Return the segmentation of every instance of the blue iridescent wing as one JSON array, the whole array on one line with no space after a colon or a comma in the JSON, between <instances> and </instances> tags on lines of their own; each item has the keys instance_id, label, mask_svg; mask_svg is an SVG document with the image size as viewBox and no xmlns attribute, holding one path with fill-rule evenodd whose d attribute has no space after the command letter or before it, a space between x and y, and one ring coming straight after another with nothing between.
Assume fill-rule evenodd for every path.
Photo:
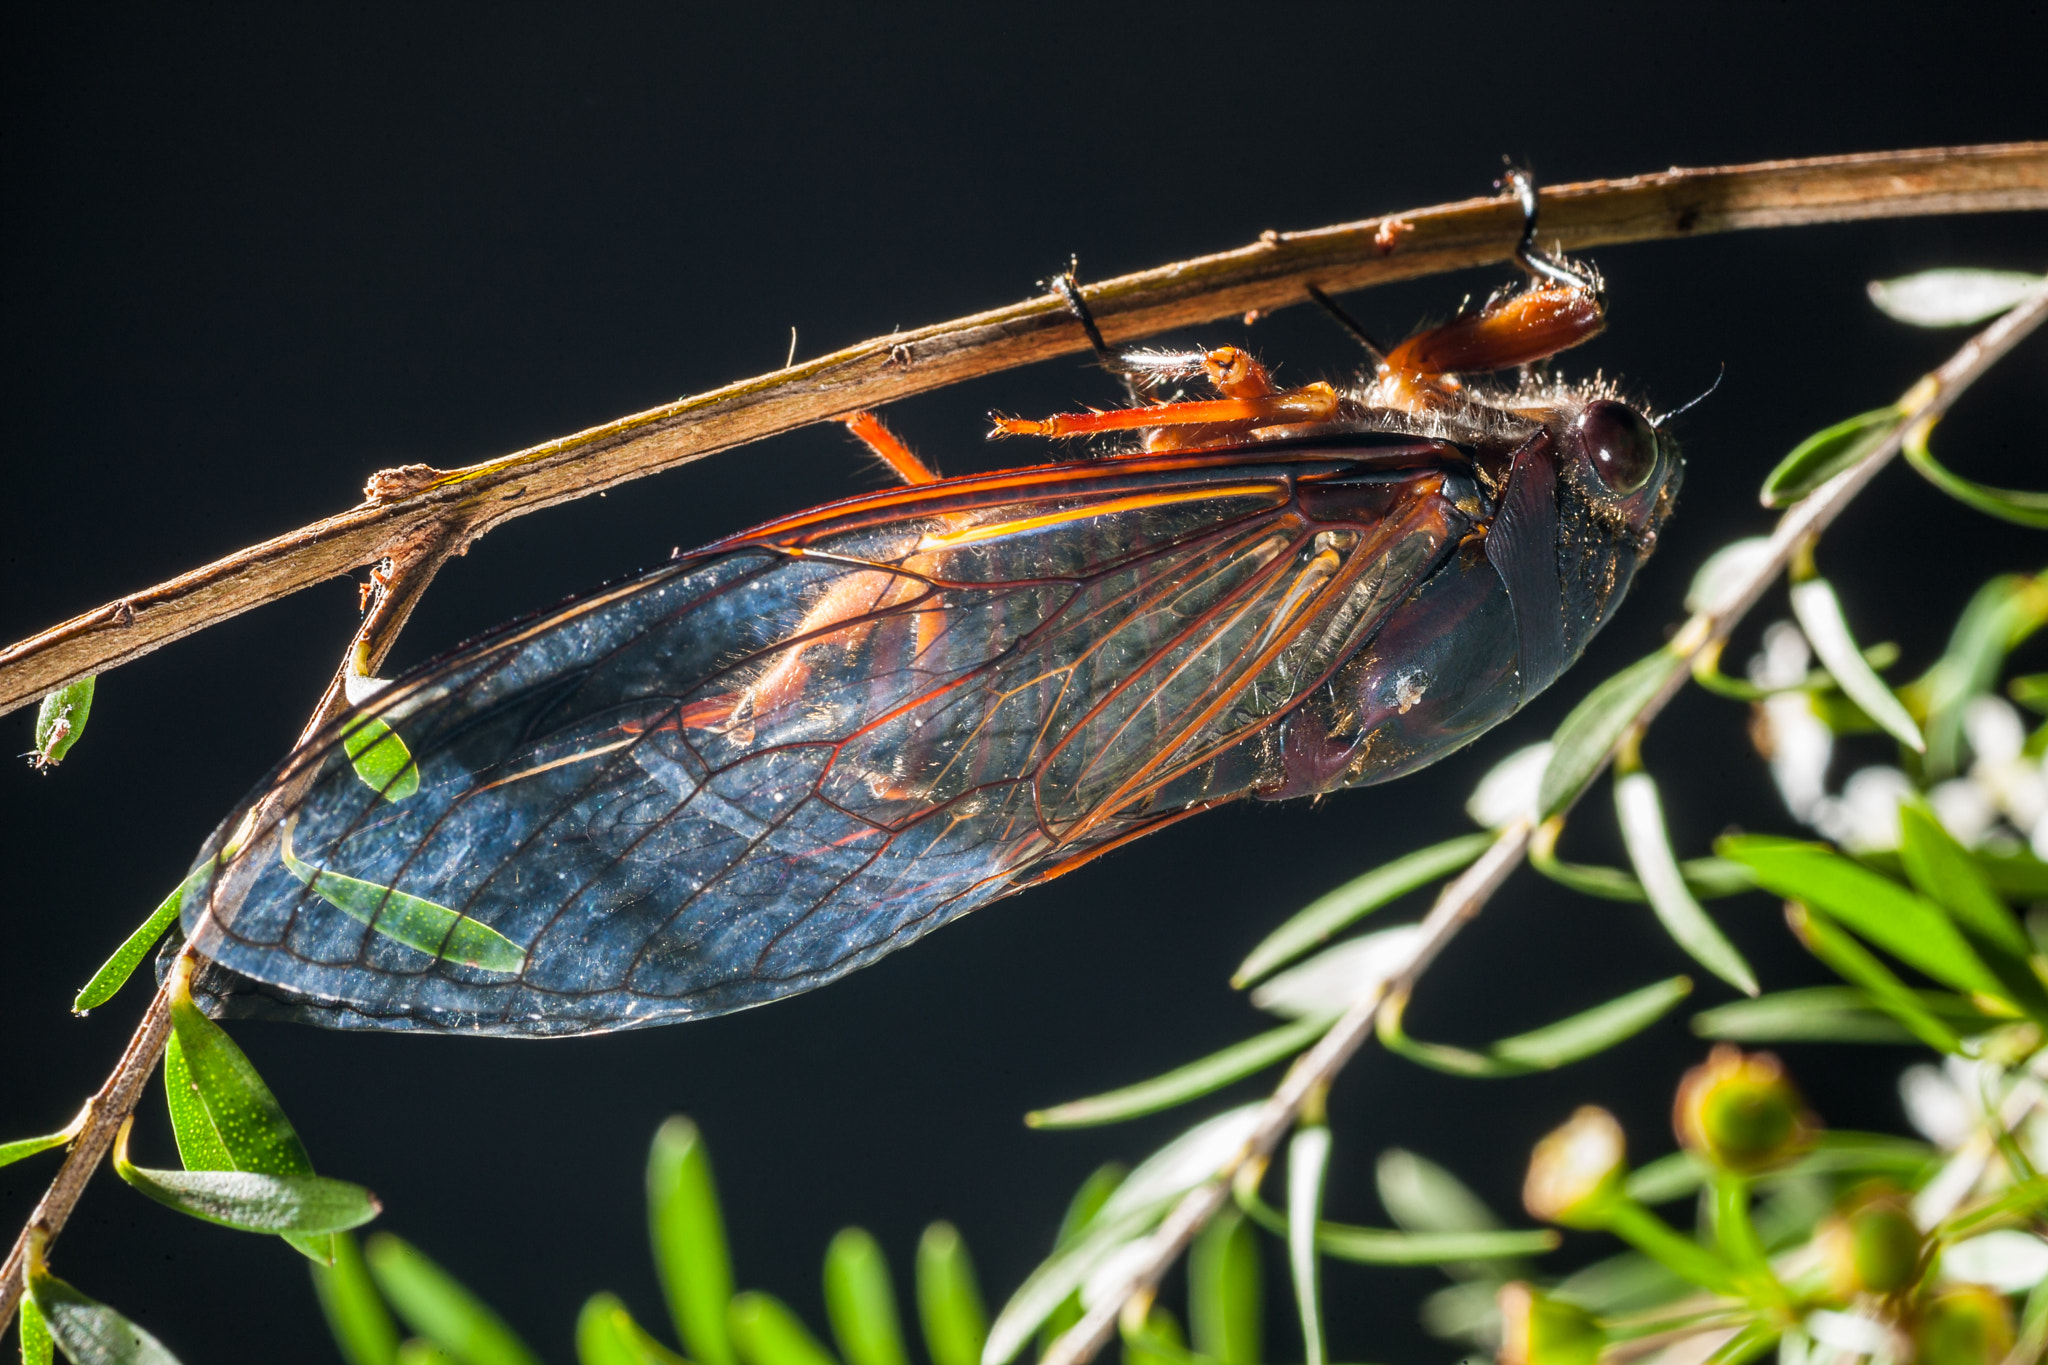
<instances>
[{"instance_id":1,"label":"blue iridescent wing","mask_svg":"<svg viewBox=\"0 0 2048 1365\"><path fill-rule=\"evenodd\" d=\"M399 680L297 752L221 826L199 861L181 919L200 951L283 999L296 1018L332 1026L559 1036L724 1013L823 984L973 909L1159 824L1276 781L1271 723L1342 660L1445 554L1451 532L1412 472L1353 478L1339 519L1304 502L1302 486L1354 470L1341 459L1236 454L1112 461L948 482L859 500L764 528L483 638Z\"/></svg>"}]
</instances>

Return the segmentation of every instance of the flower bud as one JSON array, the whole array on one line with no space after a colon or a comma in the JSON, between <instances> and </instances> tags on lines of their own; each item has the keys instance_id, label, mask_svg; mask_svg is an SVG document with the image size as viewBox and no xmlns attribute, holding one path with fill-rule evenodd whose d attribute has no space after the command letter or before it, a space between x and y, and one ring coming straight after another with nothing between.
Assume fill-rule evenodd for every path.
<instances>
[{"instance_id":1,"label":"flower bud","mask_svg":"<svg viewBox=\"0 0 2048 1365\"><path fill-rule=\"evenodd\" d=\"M1567 1123L1543 1138L1533 1150L1523 1192L1525 1208L1538 1219L1570 1227L1596 1229L1606 1224L1605 1211L1621 1193L1625 1174L1625 1138L1619 1123L1608 1111L1592 1105L1580 1108Z\"/></svg>"},{"instance_id":2,"label":"flower bud","mask_svg":"<svg viewBox=\"0 0 2048 1365\"><path fill-rule=\"evenodd\" d=\"M1512 1282L1503 1286L1498 1295L1503 1338L1498 1358L1500 1365L1595 1365L1608 1336L1591 1314L1573 1305L1545 1297L1524 1282Z\"/></svg>"},{"instance_id":3,"label":"flower bud","mask_svg":"<svg viewBox=\"0 0 2048 1365\"><path fill-rule=\"evenodd\" d=\"M1909 1286L1919 1274L1924 1240L1913 1218L1909 1197L1892 1187L1876 1184L1854 1190L1840 1208L1821 1223L1815 1239L1831 1289L1838 1298L1846 1300L1865 1293L1885 1296Z\"/></svg>"},{"instance_id":4,"label":"flower bud","mask_svg":"<svg viewBox=\"0 0 2048 1365\"><path fill-rule=\"evenodd\" d=\"M1739 1174L1754 1174L1780 1167L1803 1153L1816 1138L1820 1126L1772 1053L1746 1054L1726 1044L1714 1047L1706 1063L1689 1071L1680 1083L1672 1121L1680 1144L1716 1168Z\"/></svg>"},{"instance_id":5,"label":"flower bud","mask_svg":"<svg viewBox=\"0 0 2048 1365\"><path fill-rule=\"evenodd\" d=\"M2011 1309L2004 1297L1986 1286L1965 1285L1949 1288L1933 1299L1917 1314L1913 1326L1917 1365L1997 1365L2012 1351L2016 1340Z\"/></svg>"}]
</instances>

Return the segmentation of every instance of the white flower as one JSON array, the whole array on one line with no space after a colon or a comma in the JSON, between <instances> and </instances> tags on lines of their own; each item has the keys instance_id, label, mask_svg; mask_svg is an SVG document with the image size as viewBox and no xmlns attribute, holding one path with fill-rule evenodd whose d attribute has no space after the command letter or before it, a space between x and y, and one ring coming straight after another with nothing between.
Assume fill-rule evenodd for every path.
<instances>
[{"instance_id":1,"label":"white flower","mask_svg":"<svg viewBox=\"0 0 2048 1365\"><path fill-rule=\"evenodd\" d=\"M1863 1315L1815 1309L1804 1320L1805 1329L1815 1342L1857 1355L1886 1355L1895 1345L1891 1330L1883 1323Z\"/></svg>"},{"instance_id":2,"label":"white flower","mask_svg":"<svg viewBox=\"0 0 2048 1365\"><path fill-rule=\"evenodd\" d=\"M1762 637L1762 652L1752 658L1747 669L1750 681L1759 688L1775 690L1797 687L1807 678L1813 655L1803 633L1791 621L1779 620L1766 627Z\"/></svg>"},{"instance_id":3,"label":"white flower","mask_svg":"<svg viewBox=\"0 0 2048 1365\"><path fill-rule=\"evenodd\" d=\"M1420 925L1409 925L1384 930L1340 943L1276 976L1251 993L1253 1006L1287 1018L1333 1017L1407 968L1419 946Z\"/></svg>"},{"instance_id":4,"label":"white flower","mask_svg":"<svg viewBox=\"0 0 2048 1365\"><path fill-rule=\"evenodd\" d=\"M1762 704L1762 715L1767 737L1771 773L1790 812L1800 821L1811 823L1816 810L1828 799L1825 786L1827 769L1832 758L1833 734L1813 710L1809 696L1802 692L1786 692L1767 698Z\"/></svg>"},{"instance_id":5,"label":"white flower","mask_svg":"<svg viewBox=\"0 0 2048 1365\"><path fill-rule=\"evenodd\" d=\"M1963 716L1964 732L1979 765L2002 765L2019 759L2025 740L2025 728L2015 709L2000 697L1980 694L1966 703Z\"/></svg>"},{"instance_id":6,"label":"white flower","mask_svg":"<svg viewBox=\"0 0 2048 1365\"><path fill-rule=\"evenodd\" d=\"M1923 1063L1908 1067L1899 1078L1899 1093L1908 1119L1917 1130L1944 1150L1954 1150L1968 1139L1977 1124L1977 1107L1951 1077L1935 1066Z\"/></svg>"},{"instance_id":7,"label":"white flower","mask_svg":"<svg viewBox=\"0 0 2048 1365\"><path fill-rule=\"evenodd\" d=\"M1911 780L1898 769L1880 766L1862 769L1848 779L1839 798L1822 798L1812 810L1808 822L1828 838L1856 852L1886 851L1898 848L1901 842L1899 804L1915 795Z\"/></svg>"},{"instance_id":8,"label":"white flower","mask_svg":"<svg viewBox=\"0 0 2048 1365\"><path fill-rule=\"evenodd\" d=\"M1479 783L1466 805L1467 814L1474 822L1487 829L1500 829L1519 817L1535 815L1542 778L1552 751L1552 744L1545 742L1521 748L1494 766Z\"/></svg>"},{"instance_id":9,"label":"white flower","mask_svg":"<svg viewBox=\"0 0 2048 1365\"><path fill-rule=\"evenodd\" d=\"M2006 1294L2021 1292L2048 1278L2048 1241L2019 1230L2000 1230L1954 1244L1943 1253L1941 1269L1945 1278L1965 1283L1982 1284Z\"/></svg>"},{"instance_id":10,"label":"white flower","mask_svg":"<svg viewBox=\"0 0 2048 1365\"><path fill-rule=\"evenodd\" d=\"M1999 813L1991 792L1974 779L1958 778L1938 784L1927 792L1927 800L1940 823L1960 843L1967 847L1980 846L1998 825Z\"/></svg>"}]
</instances>

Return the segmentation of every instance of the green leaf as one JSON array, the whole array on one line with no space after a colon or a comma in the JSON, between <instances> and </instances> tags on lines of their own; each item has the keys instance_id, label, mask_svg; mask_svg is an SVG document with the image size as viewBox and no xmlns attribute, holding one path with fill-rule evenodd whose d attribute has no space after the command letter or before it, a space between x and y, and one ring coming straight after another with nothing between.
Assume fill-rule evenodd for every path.
<instances>
[{"instance_id":1,"label":"green leaf","mask_svg":"<svg viewBox=\"0 0 2048 1365\"><path fill-rule=\"evenodd\" d=\"M1936 904L1823 845L1765 836L1734 836L1719 840L1716 851L1751 868L1762 888L1786 899L1803 902L1829 915L1865 939L1932 978L1961 991L2001 998L2006 994L2002 984Z\"/></svg>"},{"instance_id":2,"label":"green leaf","mask_svg":"<svg viewBox=\"0 0 2048 1365\"><path fill-rule=\"evenodd\" d=\"M728 1330L727 1308L733 1294L733 1274L723 1220L706 1144L698 1127L686 1117L672 1116L661 1125L651 1147L646 1176L650 1233L657 1268L674 1325L685 1351L701 1365L738 1365Z\"/></svg>"},{"instance_id":3,"label":"green leaf","mask_svg":"<svg viewBox=\"0 0 2048 1365\"><path fill-rule=\"evenodd\" d=\"M1260 1249L1256 1230L1236 1207L1226 1204L1200 1233L1190 1248L1188 1264L1188 1302L1194 1352L1224 1365L1259 1365L1263 1332L1263 1290ZM934 1365L951 1365L934 1360Z\"/></svg>"},{"instance_id":4,"label":"green leaf","mask_svg":"<svg viewBox=\"0 0 2048 1365\"><path fill-rule=\"evenodd\" d=\"M1288 1257L1307 1365L1326 1365L1327 1351L1322 1319L1317 1232L1331 1149L1331 1132L1324 1124L1305 1124L1297 1128L1290 1140L1287 1159Z\"/></svg>"},{"instance_id":5,"label":"green leaf","mask_svg":"<svg viewBox=\"0 0 2048 1365\"><path fill-rule=\"evenodd\" d=\"M55 1345L73 1365L179 1365L176 1357L148 1332L112 1308L93 1299L32 1263L28 1277L28 1293Z\"/></svg>"},{"instance_id":6,"label":"green leaf","mask_svg":"<svg viewBox=\"0 0 2048 1365\"><path fill-rule=\"evenodd\" d=\"M1620 774L1614 784L1615 807L1625 846L1649 897L1653 911L1673 941L1710 972L1752 997L1760 992L1753 970L1689 893L1671 849L1655 780L1645 771Z\"/></svg>"},{"instance_id":7,"label":"green leaf","mask_svg":"<svg viewBox=\"0 0 2048 1365\"><path fill-rule=\"evenodd\" d=\"M409 750L400 736L378 717L366 717L342 735L342 744L359 779L388 802L399 803L415 794L419 786L419 774Z\"/></svg>"},{"instance_id":8,"label":"green leaf","mask_svg":"<svg viewBox=\"0 0 2048 1365\"><path fill-rule=\"evenodd\" d=\"M1692 1028L1699 1036L1732 1042L1823 1042L1899 1044L1914 1042L1916 1036L1854 986L1821 986L1780 992L1703 1011L1692 1018ZM1984 1027L1990 1022L1964 998L1943 992L1914 992L1928 1012L1952 1026L1965 1029Z\"/></svg>"},{"instance_id":9,"label":"green leaf","mask_svg":"<svg viewBox=\"0 0 2048 1365\"><path fill-rule=\"evenodd\" d=\"M771 1295L750 1291L735 1295L729 1305L729 1333L734 1346L745 1365L838 1365L831 1353L812 1335L792 1310Z\"/></svg>"},{"instance_id":10,"label":"green leaf","mask_svg":"<svg viewBox=\"0 0 2048 1365\"><path fill-rule=\"evenodd\" d=\"M1362 875L1310 903L1267 936L1244 960L1232 977L1232 985L1241 989L1328 940L1331 936L1372 911L1417 888L1467 867L1494 841L1491 833L1477 833L1451 839L1410 853Z\"/></svg>"},{"instance_id":11,"label":"green leaf","mask_svg":"<svg viewBox=\"0 0 2048 1365\"><path fill-rule=\"evenodd\" d=\"M1896 1019L1921 1041L1941 1052L1960 1055L1963 1049L1960 1037L1921 1003L1919 996L1824 913L1795 902L1787 907L1787 921L1805 946L1840 975L1862 989L1872 1003Z\"/></svg>"},{"instance_id":12,"label":"green leaf","mask_svg":"<svg viewBox=\"0 0 2048 1365\"><path fill-rule=\"evenodd\" d=\"M1907 463L1927 481L1957 501L1991 517L2035 529L2048 528L2048 493L2001 488L1976 482L1951 471L1932 455L1929 443L1931 428L1917 424L1908 434L1901 450Z\"/></svg>"},{"instance_id":13,"label":"green leaf","mask_svg":"<svg viewBox=\"0 0 2048 1365\"><path fill-rule=\"evenodd\" d=\"M1925 752L1926 744L1921 732L1899 700L1866 661L1846 623L1838 596L1827 579L1815 577L1792 585L1790 599L1795 617L1819 659L1844 692L1866 715L1905 746L1917 752Z\"/></svg>"},{"instance_id":14,"label":"green leaf","mask_svg":"<svg viewBox=\"0 0 2048 1365\"><path fill-rule=\"evenodd\" d=\"M286 821L281 842L281 859L288 870L329 904L381 934L436 958L488 971L514 973L524 968L526 951L493 928L442 905L392 888L321 869L296 857L292 845L293 821Z\"/></svg>"},{"instance_id":15,"label":"green leaf","mask_svg":"<svg viewBox=\"0 0 2048 1365\"><path fill-rule=\"evenodd\" d=\"M195 1006L182 976L190 967L181 960L170 1007L174 1035L166 1059L166 1085L181 1156L188 1170L233 1170L266 1175L309 1176L315 1173L305 1148L276 1099L241 1049ZM323 1234L286 1233L284 1240L320 1264L332 1264L332 1239Z\"/></svg>"},{"instance_id":16,"label":"green leaf","mask_svg":"<svg viewBox=\"0 0 2048 1365\"><path fill-rule=\"evenodd\" d=\"M416 1248L389 1232L374 1234L365 1245L365 1259L382 1294L411 1329L466 1365L539 1365L535 1354L492 1309Z\"/></svg>"},{"instance_id":17,"label":"green leaf","mask_svg":"<svg viewBox=\"0 0 2048 1365\"><path fill-rule=\"evenodd\" d=\"M18 1324L22 1365L54 1365L54 1344L43 1318L32 1298L24 1296L19 1305Z\"/></svg>"},{"instance_id":18,"label":"green leaf","mask_svg":"<svg viewBox=\"0 0 2048 1365\"><path fill-rule=\"evenodd\" d=\"M113 953L75 998L72 1007L74 1013L82 1015L111 999L125 983L171 925L177 921L184 892L204 874L211 871L210 864L193 873L167 896L145 921Z\"/></svg>"},{"instance_id":19,"label":"green leaf","mask_svg":"<svg viewBox=\"0 0 2048 1365\"><path fill-rule=\"evenodd\" d=\"M83 1111L63 1129L53 1133L0 1143L0 1168L38 1153L68 1144L82 1129L87 1113Z\"/></svg>"},{"instance_id":20,"label":"green leaf","mask_svg":"<svg viewBox=\"0 0 2048 1365\"><path fill-rule=\"evenodd\" d=\"M1861 461L1883 445L1905 420L1905 413L1896 406L1888 406L1846 419L1809 436L1784 457L1765 480L1760 497L1766 507L1781 507L1792 503L1837 474Z\"/></svg>"},{"instance_id":21,"label":"green leaf","mask_svg":"<svg viewBox=\"0 0 2048 1365\"><path fill-rule=\"evenodd\" d=\"M1527 854L1530 866L1544 876L1572 890L1591 897L1629 903L1648 903L1649 897L1642 884L1632 873L1615 867L1566 861L1556 857L1554 844L1538 834ZM1688 891L1698 899L1720 899L1756 889L1754 880L1746 868L1716 856L1681 861L1677 867Z\"/></svg>"},{"instance_id":22,"label":"green leaf","mask_svg":"<svg viewBox=\"0 0 2048 1365\"><path fill-rule=\"evenodd\" d=\"M1118 1327L1123 1353L1124 1365L1207 1365L1189 1353L1179 1324L1170 1311L1155 1303L1147 1310L1143 1323L1134 1328L1127 1318L1120 1317Z\"/></svg>"},{"instance_id":23,"label":"green leaf","mask_svg":"<svg viewBox=\"0 0 2048 1365\"><path fill-rule=\"evenodd\" d=\"M1933 328L1965 326L1981 322L2010 310L2046 284L2043 277L2023 272L1966 268L1938 268L1884 281L1872 281L1867 287L1872 303L1889 316L1910 325Z\"/></svg>"},{"instance_id":24,"label":"green leaf","mask_svg":"<svg viewBox=\"0 0 2048 1365\"><path fill-rule=\"evenodd\" d=\"M123 1123L115 1144L112 1165L121 1179L150 1198L190 1216L240 1230L265 1234L295 1233L309 1235L342 1231L371 1221L382 1208L373 1195L358 1185L314 1175L275 1176L235 1171L173 1171L136 1167L128 1158L127 1143L132 1117Z\"/></svg>"},{"instance_id":25,"label":"green leaf","mask_svg":"<svg viewBox=\"0 0 2048 1365\"><path fill-rule=\"evenodd\" d=\"M1085 1127L1118 1122L1167 1109L1212 1092L1296 1054L1311 1045L1329 1029L1329 1019L1311 1017L1256 1036L1151 1079L1112 1091L1027 1114L1025 1120L1031 1127L1055 1129Z\"/></svg>"},{"instance_id":26,"label":"green leaf","mask_svg":"<svg viewBox=\"0 0 2048 1365\"><path fill-rule=\"evenodd\" d=\"M849 1365L909 1365L886 1259L874 1238L862 1228L850 1227L841 1230L827 1247L823 1276L827 1316L842 1356Z\"/></svg>"},{"instance_id":27,"label":"green leaf","mask_svg":"<svg viewBox=\"0 0 2048 1365\"><path fill-rule=\"evenodd\" d=\"M1681 1150L1649 1162L1629 1174L1624 1185L1626 1195L1642 1204L1651 1206L1663 1204L1694 1194L1705 1185L1709 1172L1703 1163L1689 1152Z\"/></svg>"},{"instance_id":28,"label":"green leaf","mask_svg":"<svg viewBox=\"0 0 2048 1365\"><path fill-rule=\"evenodd\" d=\"M979 1365L988 1330L987 1316L974 1269L962 1236L952 1224L942 1221L929 1224L920 1240L915 1261L916 1290L921 1329L931 1365Z\"/></svg>"},{"instance_id":29,"label":"green leaf","mask_svg":"<svg viewBox=\"0 0 2048 1365\"><path fill-rule=\"evenodd\" d=\"M1093 1170L1070 1201L1055 1239L1055 1257L1077 1246L1094 1224L1111 1197L1127 1177L1128 1169L1118 1163L1107 1163ZM1042 1357L1053 1340L1079 1320L1083 1312L1078 1292L1081 1277L1076 1277L1068 1297L1040 1314L1038 1350ZM1004 1315L1021 1316L1023 1310L1013 1313L1024 1294L1021 1286L998 1316L998 1327ZM1033 1276L1052 1276L1050 1259ZM1033 1324L1024 1324L1020 1330L1028 1336Z\"/></svg>"},{"instance_id":30,"label":"green leaf","mask_svg":"<svg viewBox=\"0 0 2048 1365\"><path fill-rule=\"evenodd\" d=\"M1922 894L1946 910L1969 944L2001 982L2003 998L2026 1012L2036 1023L2048 1024L2048 992L2035 970L2032 944L2019 921L1994 891L1989 880L1970 853L1948 833L1930 811L1914 802L1900 806L1902 844L1899 855L1906 874Z\"/></svg>"},{"instance_id":31,"label":"green leaf","mask_svg":"<svg viewBox=\"0 0 2048 1365\"><path fill-rule=\"evenodd\" d=\"M95 690L96 678L88 676L47 694L40 703L34 731L33 766L44 769L57 766L82 736L88 719Z\"/></svg>"},{"instance_id":32,"label":"green leaf","mask_svg":"<svg viewBox=\"0 0 2048 1365\"><path fill-rule=\"evenodd\" d=\"M1577 705L1555 732L1553 753L1543 775L1538 801L1540 817L1547 818L1570 805L1601 769L1624 732L1635 723L1644 708L1683 666L1683 660L1669 651L1659 650L1605 680Z\"/></svg>"},{"instance_id":33,"label":"green leaf","mask_svg":"<svg viewBox=\"0 0 2048 1365\"><path fill-rule=\"evenodd\" d=\"M576 1343L579 1365L690 1365L683 1357L665 1347L637 1324L621 1300L611 1293L601 1292L591 1296L580 1310L576 1328Z\"/></svg>"},{"instance_id":34,"label":"green leaf","mask_svg":"<svg viewBox=\"0 0 2048 1365\"><path fill-rule=\"evenodd\" d=\"M420 1338L410 1338L401 1343L397 1355L397 1365L465 1365L457 1358L434 1343Z\"/></svg>"},{"instance_id":35,"label":"green leaf","mask_svg":"<svg viewBox=\"0 0 2048 1365\"><path fill-rule=\"evenodd\" d=\"M1529 1257L1555 1249L1562 1239L1551 1229L1473 1233L1418 1233L1327 1223L1320 1225L1315 1244L1323 1254L1358 1263L1378 1265L1415 1265Z\"/></svg>"},{"instance_id":36,"label":"green leaf","mask_svg":"<svg viewBox=\"0 0 2048 1365\"><path fill-rule=\"evenodd\" d=\"M1383 1151L1375 1166L1376 1188L1382 1205L1401 1228L1413 1232L1486 1232L1500 1229L1501 1222L1480 1198L1446 1168L1413 1152L1395 1148Z\"/></svg>"},{"instance_id":37,"label":"green leaf","mask_svg":"<svg viewBox=\"0 0 2048 1365\"><path fill-rule=\"evenodd\" d=\"M347 1365L395 1365L399 1343L398 1330L372 1279L355 1238L343 1232L333 1239L334 1258L332 1266L311 1265L310 1272L323 1315Z\"/></svg>"},{"instance_id":38,"label":"green leaf","mask_svg":"<svg viewBox=\"0 0 2048 1365\"><path fill-rule=\"evenodd\" d=\"M1377 1024L1381 1041L1391 1051L1438 1071L1475 1078L1504 1078L1555 1069L1601 1052L1636 1034L1667 1013L1691 992L1691 981L1681 976L1648 986L1537 1030L1499 1041L1482 1053L1440 1044L1420 1042L1407 1036L1402 1028L1402 1010L1391 1001L1379 1012Z\"/></svg>"},{"instance_id":39,"label":"green leaf","mask_svg":"<svg viewBox=\"0 0 2048 1365\"><path fill-rule=\"evenodd\" d=\"M1963 739L1962 717L1969 700L1992 689L2009 652L2048 621L2048 584L2029 576L2005 575L1989 580L1973 596L1952 631L1944 654L1914 687L1925 695L1923 726L1928 745L1922 776L1931 783L1952 776L1958 770Z\"/></svg>"}]
</instances>

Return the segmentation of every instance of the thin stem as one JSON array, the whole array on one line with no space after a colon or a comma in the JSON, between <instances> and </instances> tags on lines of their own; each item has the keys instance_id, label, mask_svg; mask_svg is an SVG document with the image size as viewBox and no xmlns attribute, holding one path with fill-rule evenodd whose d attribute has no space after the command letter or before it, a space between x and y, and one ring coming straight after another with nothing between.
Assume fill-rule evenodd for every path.
<instances>
[{"instance_id":1,"label":"thin stem","mask_svg":"<svg viewBox=\"0 0 2048 1365\"><path fill-rule=\"evenodd\" d=\"M26 1285L26 1265L32 1239L45 1250L56 1239L117 1132L135 1111L147 1081L163 1055L170 1035L169 981L156 994L109 1080L87 1103L79 1131L58 1174L0 1268L0 1331L13 1318ZM301 743L347 706L342 677L350 671L370 672L383 662L429 581L462 542L436 523L393 552L390 573L384 578L336 676L309 718ZM204 964L188 946L185 953Z\"/></svg>"},{"instance_id":2,"label":"thin stem","mask_svg":"<svg viewBox=\"0 0 2048 1365\"><path fill-rule=\"evenodd\" d=\"M1444 888L1419 929L1420 950L1401 976L1354 1004L1312 1050L1300 1057L1262 1108L1251 1136L1212 1179L1184 1196L1146 1244L1146 1255L1130 1269L1125 1289L1105 1295L1041 1357L1040 1365L1081 1365L1092 1358L1113 1329L1121 1303L1129 1294L1153 1292L1168 1267L1221 1204L1232 1174L1246 1162L1268 1160L1279 1137L1291 1127L1306 1097L1332 1080L1372 1030L1381 1003L1391 996L1405 998L1415 982L1462 927L1471 921L1526 855L1534 830L1526 818L1506 826L1479 861ZM1808 495L1781 517L1768 542L1768 551L1739 585L1685 623L1667 647L1686 661L1720 644L1791 562L1800 545L1829 525L1898 451L1905 434L1918 424L1935 420L1980 376L2048 318L2048 289L2044 289L1979 333L1899 400L1908 417L1885 443ZM1634 729L1648 724L1686 683L1690 670L1682 668L1636 713Z\"/></svg>"},{"instance_id":3,"label":"thin stem","mask_svg":"<svg viewBox=\"0 0 2048 1365\"><path fill-rule=\"evenodd\" d=\"M361 505L115 601L0 651L0 714L73 680L112 669L165 644L317 583L374 564L426 531L470 542L507 520L794 428L1088 347L1083 330L1058 298L1042 296L966 318L879 338L473 466L447 471L416 465L373 475ZM1692 169L1554 187L1542 193L1542 238L1567 250L1717 232L1885 217L2048 208L2048 143L2015 143ZM1454 203L1302 232L1269 232L1248 246L1093 284L1082 292L1112 344L1243 313L1304 303L1311 285L1333 293L1507 260L1517 247L1523 216L1512 195Z\"/></svg>"}]
</instances>

